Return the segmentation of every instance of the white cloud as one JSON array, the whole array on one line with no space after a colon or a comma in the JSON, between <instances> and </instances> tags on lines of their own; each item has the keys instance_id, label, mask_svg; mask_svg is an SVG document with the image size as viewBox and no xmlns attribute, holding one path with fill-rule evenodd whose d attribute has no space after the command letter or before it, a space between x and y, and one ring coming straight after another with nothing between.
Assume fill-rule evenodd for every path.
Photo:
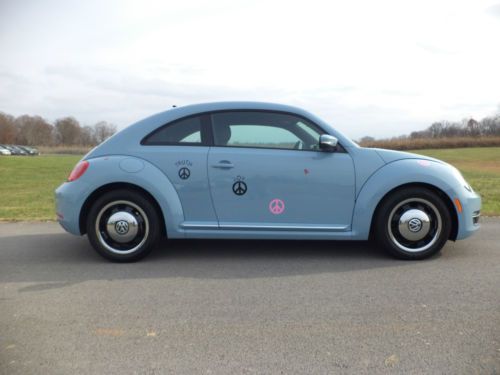
<instances>
[{"instance_id":1,"label":"white cloud","mask_svg":"<svg viewBox=\"0 0 500 375\"><path fill-rule=\"evenodd\" d=\"M500 102L500 52L497 46L500 33L500 19L491 15L498 6L490 1L366 1L332 2L312 0L307 2L281 1L117 1L103 2L92 0L86 2L49 0L45 2L13 2L0 4L0 110L18 115L22 113L40 114L51 119L70 114L88 123L106 120L125 126L138 119L176 104L223 100L253 100L282 102L302 106L326 119L355 139L364 135L392 136L423 128L440 119L458 120L468 116L481 117L493 113Z\"/></svg>"}]
</instances>

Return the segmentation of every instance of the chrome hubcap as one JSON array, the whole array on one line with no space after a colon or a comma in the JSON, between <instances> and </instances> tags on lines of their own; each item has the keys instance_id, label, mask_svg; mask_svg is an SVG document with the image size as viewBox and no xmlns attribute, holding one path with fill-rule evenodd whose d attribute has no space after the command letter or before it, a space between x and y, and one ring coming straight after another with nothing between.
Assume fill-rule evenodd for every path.
<instances>
[{"instance_id":1,"label":"chrome hubcap","mask_svg":"<svg viewBox=\"0 0 500 375\"><path fill-rule=\"evenodd\" d=\"M404 251L413 252L418 252L427 250L438 240L442 227L442 222L440 213L434 205L426 199L418 198L410 198L401 202L394 207L389 216L388 227L389 236L395 245Z\"/></svg>"},{"instance_id":2,"label":"chrome hubcap","mask_svg":"<svg viewBox=\"0 0 500 375\"><path fill-rule=\"evenodd\" d=\"M132 202L123 200L120 200L109 203L102 208L97 216L95 226L96 231L99 242L108 250L117 254L129 254L139 249L147 239L149 232L149 222L145 213L139 206Z\"/></svg>"},{"instance_id":3,"label":"chrome hubcap","mask_svg":"<svg viewBox=\"0 0 500 375\"><path fill-rule=\"evenodd\" d=\"M410 209L402 214L399 220L398 228L401 235L406 239L410 241L418 241L424 238L429 232L431 225L430 219L428 215L424 211L417 209Z\"/></svg>"},{"instance_id":4,"label":"chrome hubcap","mask_svg":"<svg viewBox=\"0 0 500 375\"><path fill-rule=\"evenodd\" d=\"M107 231L110 237L115 241L119 243L125 243L129 242L136 237L139 229L137 220L131 213L124 211L120 211L111 215L107 221Z\"/></svg>"}]
</instances>

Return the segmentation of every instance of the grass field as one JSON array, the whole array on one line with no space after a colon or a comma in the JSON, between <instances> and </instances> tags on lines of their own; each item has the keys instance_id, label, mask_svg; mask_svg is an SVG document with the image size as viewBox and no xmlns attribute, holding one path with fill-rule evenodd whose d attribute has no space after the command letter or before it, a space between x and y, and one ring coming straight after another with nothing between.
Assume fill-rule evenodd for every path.
<instances>
[{"instance_id":1,"label":"grass field","mask_svg":"<svg viewBox=\"0 0 500 375\"><path fill-rule=\"evenodd\" d=\"M447 162L459 169L465 178L477 193L481 194L483 206L481 211L483 215L490 216L500 216L500 147L488 147L486 148L466 148L448 149L418 150L413 152L433 157Z\"/></svg>"},{"instance_id":2,"label":"grass field","mask_svg":"<svg viewBox=\"0 0 500 375\"><path fill-rule=\"evenodd\" d=\"M0 220L55 220L54 191L56 187L65 181L73 167L82 156L65 155L63 156L43 155L38 157L14 156L0 157Z\"/></svg>"},{"instance_id":3,"label":"grass field","mask_svg":"<svg viewBox=\"0 0 500 375\"><path fill-rule=\"evenodd\" d=\"M39 157L0 157L0 220L6 221L15 220L55 220L54 195L54 189L66 179L74 165L82 157L78 155L44 155ZM457 167L476 191L480 193L483 199L482 213L486 215L500 215L500 147L484 148L447 149L431 150L417 150L419 154L428 155L449 162Z\"/></svg>"}]
</instances>

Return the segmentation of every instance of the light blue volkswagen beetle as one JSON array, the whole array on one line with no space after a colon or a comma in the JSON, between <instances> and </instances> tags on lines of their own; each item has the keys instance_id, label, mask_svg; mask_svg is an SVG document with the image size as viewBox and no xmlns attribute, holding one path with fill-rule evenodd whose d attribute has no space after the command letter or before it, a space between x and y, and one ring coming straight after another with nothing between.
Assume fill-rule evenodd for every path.
<instances>
[{"instance_id":1,"label":"light blue volkswagen beetle","mask_svg":"<svg viewBox=\"0 0 500 375\"><path fill-rule=\"evenodd\" d=\"M317 117L301 109L284 105L249 102L222 102L173 108L133 124L88 153L76 166L65 183L56 190L58 220L65 230L76 235L86 234L97 252L108 259L121 262L136 261L149 253L160 237L181 238L355 240L375 239L394 256L406 259L423 259L439 251L447 241L466 238L478 229L481 201L456 168L436 159L408 153L360 147Z\"/></svg>"}]
</instances>

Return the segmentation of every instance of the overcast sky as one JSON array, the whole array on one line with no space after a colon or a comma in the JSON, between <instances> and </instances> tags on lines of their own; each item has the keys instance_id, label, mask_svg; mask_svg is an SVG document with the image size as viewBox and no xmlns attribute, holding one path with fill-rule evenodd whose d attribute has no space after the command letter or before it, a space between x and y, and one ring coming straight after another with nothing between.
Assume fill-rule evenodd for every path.
<instances>
[{"instance_id":1,"label":"overcast sky","mask_svg":"<svg viewBox=\"0 0 500 375\"><path fill-rule=\"evenodd\" d=\"M270 101L300 106L315 113L354 139L367 135L378 137L398 135L425 128L436 120L460 120L466 117L480 118L497 113L500 107L500 3L496 1L423 0L407 1L252 1L222 0L198 1L110 1L0 0L0 110L14 115L39 114L51 121L59 117L72 115L85 124L92 124L100 120L110 121L122 128L142 118L175 105L224 100L247 100Z\"/></svg>"}]
</instances>

